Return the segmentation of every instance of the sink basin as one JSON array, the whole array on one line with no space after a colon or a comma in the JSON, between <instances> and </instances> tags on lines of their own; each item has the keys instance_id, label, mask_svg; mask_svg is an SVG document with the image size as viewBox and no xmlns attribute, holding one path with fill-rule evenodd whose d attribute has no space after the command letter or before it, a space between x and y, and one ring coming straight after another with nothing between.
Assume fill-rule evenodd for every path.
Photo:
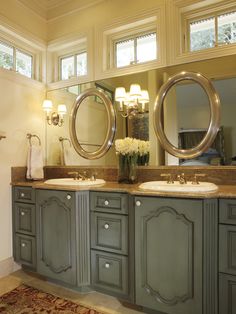
<instances>
[{"instance_id":1,"label":"sink basin","mask_svg":"<svg viewBox=\"0 0 236 314\"><path fill-rule=\"evenodd\" d=\"M150 181L148 182L142 183L139 187L140 189L145 190L159 191L168 192L212 192L217 190L218 188L214 183L206 182L199 182L199 184L191 184L193 183L189 182L186 184L180 184L179 181L173 181L175 182L169 184L165 181Z\"/></svg>"},{"instance_id":2,"label":"sink basin","mask_svg":"<svg viewBox=\"0 0 236 314\"><path fill-rule=\"evenodd\" d=\"M93 181L88 179L89 180L75 180L72 178L60 178L56 179L50 179L45 181L44 183L48 184L57 185L65 185L80 186L84 187L105 184L105 180L101 179L97 179Z\"/></svg>"}]
</instances>

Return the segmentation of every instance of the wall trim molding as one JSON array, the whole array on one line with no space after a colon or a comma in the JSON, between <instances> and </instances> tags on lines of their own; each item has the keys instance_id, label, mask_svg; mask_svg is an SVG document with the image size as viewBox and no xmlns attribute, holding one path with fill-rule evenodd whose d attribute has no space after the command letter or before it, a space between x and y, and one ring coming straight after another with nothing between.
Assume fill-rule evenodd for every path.
<instances>
[{"instance_id":1,"label":"wall trim molding","mask_svg":"<svg viewBox=\"0 0 236 314\"><path fill-rule=\"evenodd\" d=\"M4 260L0 261L0 278L7 276L13 272L19 270L21 267L17 264L14 261L13 257L10 257Z\"/></svg>"}]
</instances>

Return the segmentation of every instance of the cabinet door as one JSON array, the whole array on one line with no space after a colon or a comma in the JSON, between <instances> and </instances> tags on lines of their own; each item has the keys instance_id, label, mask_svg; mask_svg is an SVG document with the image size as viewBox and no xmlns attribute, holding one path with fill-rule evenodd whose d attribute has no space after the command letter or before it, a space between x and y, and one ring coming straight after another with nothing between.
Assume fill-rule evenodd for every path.
<instances>
[{"instance_id":1,"label":"cabinet door","mask_svg":"<svg viewBox=\"0 0 236 314\"><path fill-rule=\"evenodd\" d=\"M60 280L67 283L74 284L76 283L76 273L75 242L75 200L74 193L70 192L49 190L38 190L36 196L37 201L36 203L37 247L37 271L41 274L54 279Z\"/></svg>"},{"instance_id":2,"label":"cabinet door","mask_svg":"<svg viewBox=\"0 0 236 314\"><path fill-rule=\"evenodd\" d=\"M136 253L135 257L136 281L136 303L145 307L167 313L176 314L202 314L202 207L202 200L151 198L153 197L135 197L135 247Z\"/></svg>"},{"instance_id":3,"label":"cabinet door","mask_svg":"<svg viewBox=\"0 0 236 314\"><path fill-rule=\"evenodd\" d=\"M236 312L236 276L229 275L220 273L219 278L219 314L235 314Z\"/></svg>"}]
</instances>

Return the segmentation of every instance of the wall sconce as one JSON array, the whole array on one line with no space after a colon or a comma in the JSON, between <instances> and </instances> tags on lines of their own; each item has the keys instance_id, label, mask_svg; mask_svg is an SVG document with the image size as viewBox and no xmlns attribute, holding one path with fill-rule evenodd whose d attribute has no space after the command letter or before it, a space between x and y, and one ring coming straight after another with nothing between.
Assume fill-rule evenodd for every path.
<instances>
[{"instance_id":1,"label":"wall sconce","mask_svg":"<svg viewBox=\"0 0 236 314\"><path fill-rule=\"evenodd\" d=\"M129 93L128 91L127 93L124 87L120 87L116 88L115 93L115 101L119 102L119 104L118 111L121 113L122 117L131 117L136 115L142 113L148 112L148 109L146 109L146 104L149 103L149 95L147 90L141 90L140 85L138 84L131 84Z\"/></svg>"},{"instance_id":2,"label":"wall sconce","mask_svg":"<svg viewBox=\"0 0 236 314\"><path fill-rule=\"evenodd\" d=\"M63 116L67 113L67 109L65 104L59 104L57 110L57 112L52 112L50 116L50 112L52 111L53 105L51 100L45 99L42 106L43 109L46 113L46 118L48 125L52 125L61 127L63 125L64 121Z\"/></svg>"}]
</instances>

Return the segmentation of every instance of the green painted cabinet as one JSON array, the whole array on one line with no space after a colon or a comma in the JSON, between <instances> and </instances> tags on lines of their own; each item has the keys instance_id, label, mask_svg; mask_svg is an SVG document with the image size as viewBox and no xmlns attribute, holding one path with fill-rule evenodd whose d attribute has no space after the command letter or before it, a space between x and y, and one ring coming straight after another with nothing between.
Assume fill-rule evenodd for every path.
<instances>
[{"instance_id":1,"label":"green painted cabinet","mask_svg":"<svg viewBox=\"0 0 236 314\"><path fill-rule=\"evenodd\" d=\"M40 274L53 279L59 280L66 283L74 285L76 284L76 246L75 213L75 193L66 191L44 190L36 190L36 219L37 241L37 272Z\"/></svg>"},{"instance_id":2,"label":"green painted cabinet","mask_svg":"<svg viewBox=\"0 0 236 314\"><path fill-rule=\"evenodd\" d=\"M207 202L202 200L148 197L137 197L135 199L135 263L136 303L147 308L170 314L216 314L218 310L217 307L217 233L215 232L217 224L217 200L212 200Z\"/></svg>"}]
</instances>

